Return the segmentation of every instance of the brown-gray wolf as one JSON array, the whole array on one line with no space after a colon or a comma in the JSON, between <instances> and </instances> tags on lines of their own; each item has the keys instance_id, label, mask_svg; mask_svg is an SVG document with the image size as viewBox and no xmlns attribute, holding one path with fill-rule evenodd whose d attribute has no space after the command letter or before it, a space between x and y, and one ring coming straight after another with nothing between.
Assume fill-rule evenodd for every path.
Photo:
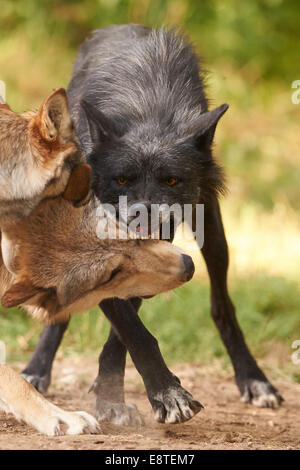
<instances>
[{"instance_id":1,"label":"brown-gray wolf","mask_svg":"<svg viewBox=\"0 0 300 470\"><path fill-rule=\"evenodd\" d=\"M105 298L115 296L126 298L134 296L148 296L179 286L193 276L194 267L191 259L176 248L165 242L130 240L102 240L96 232L96 212L99 202L90 192L91 172L76 142L76 136L69 117L65 93L61 90L53 93L37 115L28 113L19 118L4 104L0 110L1 121L0 134L0 176L3 184L1 197L11 204L0 212L1 241L2 249L0 256L0 293L2 305L7 307L22 305L31 315L45 322L55 322L93 306ZM95 418L85 412L67 412L51 404L26 381L10 368L0 364L0 406L45 434L52 435L86 432L98 432L99 427ZM31 184L22 184L27 177Z\"/></svg>"}]
</instances>

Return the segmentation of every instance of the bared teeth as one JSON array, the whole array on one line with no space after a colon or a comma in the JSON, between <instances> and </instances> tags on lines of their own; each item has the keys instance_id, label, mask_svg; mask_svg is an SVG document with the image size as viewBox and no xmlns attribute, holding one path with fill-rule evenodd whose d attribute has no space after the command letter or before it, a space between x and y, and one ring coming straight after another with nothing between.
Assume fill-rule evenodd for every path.
<instances>
[{"instance_id":1,"label":"bared teeth","mask_svg":"<svg viewBox=\"0 0 300 470\"><path fill-rule=\"evenodd\" d=\"M151 239L158 241L159 241L160 237L160 232L159 228L150 233L146 233L143 231L138 231L138 232L131 230L129 232L129 238L134 239L148 240Z\"/></svg>"}]
</instances>

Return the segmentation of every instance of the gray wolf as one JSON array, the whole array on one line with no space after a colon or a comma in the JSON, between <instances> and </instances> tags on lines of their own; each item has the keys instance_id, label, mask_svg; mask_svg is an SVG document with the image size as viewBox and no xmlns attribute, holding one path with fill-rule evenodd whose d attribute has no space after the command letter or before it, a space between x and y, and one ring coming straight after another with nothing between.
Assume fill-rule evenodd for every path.
<instances>
[{"instance_id":1,"label":"gray wolf","mask_svg":"<svg viewBox=\"0 0 300 470\"><path fill-rule=\"evenodd\" d=\"M76 164L79 147L75 143L75 130L70 126L72 139L63 150L63 158L58 158L51 144L47 148L39 137L38 142L43 147L40 154L37 149L34 158L30 152L31 132L24 132L24 124L22 119L20 125L2 127L0 135L1 157L0 174L11 193L11 221L8 210L0 215L1 241L6 240L0 256L0 293L2 305L6 307L21 305L34 317L45 322L53 322L68 318L73 314L82 312L87 305L91 307L107 297L118 296L125 299L134 296L149 296L178 286L191 278L194 270L192 260L178 249L165 242L130 240L103 240L97 237L95 212L99 203L90 192L90 167L84 163ZM31 385L10 368L0 364L0 407L44 433L50 435L98 432L99 427L95 418L84 412L67 412L51 404ZM30 167L41 166L49 160L52 173L51 179L45 177L42 167L35 177L30 174ZM26 170L33 179L34 193L25 184L24 193L20 192ZM6 156L15 161L13 167L21 169L4 179L8 164ZM68 169L69 176L67 180L63 171L66 155L70 159ZM22 141L13 154L8 143L9 138L12 144ZM61 120L56 139L60 140L60 131L67 132ZM57 172L50 156L62 170ZM46 127L54 135L49 122ZM6 105L4 110L13 113ZM15 118L9 114L12 123ZM61 147L57 144L58 154ZM50 190L51 184L56 186ZM2 256L4 250L6 257Z\"/></svg>"}]
</instances>

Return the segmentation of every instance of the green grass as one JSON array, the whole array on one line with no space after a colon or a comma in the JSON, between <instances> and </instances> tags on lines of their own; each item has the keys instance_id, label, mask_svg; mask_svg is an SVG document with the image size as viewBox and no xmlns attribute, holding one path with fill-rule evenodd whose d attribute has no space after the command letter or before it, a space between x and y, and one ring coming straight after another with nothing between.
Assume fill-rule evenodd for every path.
<instances>
[{"instance_id":1,"label":"green grass","mask_svg":"<svg viewBox=\"0 0 300 470\"><path fill-rule=\"evenodd\" d=\"M209 288L198 281L194 281L188 285L167 296L162 295L145 304L142 310L142 316L145 323L153 334L159 339L160 346L164 355L170 362L199 360L207 362L213 357L226 357L225 350L210 315ZM289 347L293 340L300 337L300 318L299 314L300 296L300 290L296 283L286 281L284 278L269 278L265 275L257 276L235 282L231 290L239 321L249 344L255 355L259 357L264 356L277 341L283 342Z\"/></svg>"},{"instance_id":2,"label":"green grass","mask_svg":"<svg viewBox=\"0 0 300 470\"><path fill-rule=\"evenodd\" d=\"M143 303L141 316L145 325L158 340L163 355L168 363L191 361L199 361L207 363L215 358L222 358L224 365L228 364L228 359L210 315L209 286L196 280L174 292L158 296ZM281 343L290 348L292 341L300 338L300 317L299 313L300 297L300 290L297 284L280 277L272 277L263 274L246 279L235 281L232 286L232 297L237 309L238 317L248 343L256 357L262 357L272 350L275 344ZM67 355L99 352L109 331L109 325L97 308L96 308L87 313L73 317L62 344L63 353ZM27 360L36 345L41 327L22 312L14 310L5 312L0 317L1 339L6 342L9 360Z\"/></svg>"}]
</instances>

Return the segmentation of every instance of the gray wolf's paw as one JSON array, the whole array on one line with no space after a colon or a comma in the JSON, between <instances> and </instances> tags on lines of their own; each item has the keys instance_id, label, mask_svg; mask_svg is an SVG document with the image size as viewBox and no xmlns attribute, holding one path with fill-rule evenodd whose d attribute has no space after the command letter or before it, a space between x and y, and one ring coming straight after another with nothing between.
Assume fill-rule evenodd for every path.
<instances>
[{"instance_id":1,"label":"gray wolf's paw","mask_svg":"<svg viewBox=\"0 0 300 470\"><path fill-rule=\"evenodd\" d=\"M271 408L275 408L281 405L284 400L277 389L269 382L267 380L247 379L243 385L242 391L241 401L247 403L251 403L256 406L260 407Z\"/></svg>"},{"instance_id":2,"label":"gray wolf's paw","mask_svg":"<svg viewBox=\"0 0 300 470\"><path fill-rule=\"evenodd\" d=\"M83 411L69 412L62 410L57 407L52 405L52 409L51 416L44 420L45 422L46 428L42 430L45 434L55 436L67 435L88 434L97 434L101 432L100 426L94 417L87 413Z\"/></svg>"},{"instance_id":3,"label":"gray wolf's paw","mask_svg":"<svg viewBox=\"0 0 300 470\"><path fill-rule=\"evenodd\" d=\"M99 422L108 422L120 426L132 426L139 427L143 425L144 421L137 408L135 404L115 403L104 400L97 398L96 402L95 415Z\"/></svg>"},{"instance_id":4,"label":"gray wolf's paw","mask_svg":"<svg viewBox=\"0 0 300 470\"><path fill-rule=\"evenodd\" d=\"M191 394L184 389L178 384L175 383L163 390L152 395L150 399L151 404L154 411L154 416L155 420L161 423L175 424L190 420L194 416L203 408L202 404L194 399Z\"/></svg>"},{"instance_id":5,"label":"gray wolf's paw","mask_svg":"<svg viewBox=\"0 0 300 470\"><path fill-rule=\"evenodd\" d=\"M41 376L37 374L30 374L30 372L26 372L26 368L21 374L21 375L25 380L33 385L37 391L38 391L42 394L44 394L47 392L51 379L51 378L50 374L46 374L43 376Z\"/></svg>"}]
</instances>

